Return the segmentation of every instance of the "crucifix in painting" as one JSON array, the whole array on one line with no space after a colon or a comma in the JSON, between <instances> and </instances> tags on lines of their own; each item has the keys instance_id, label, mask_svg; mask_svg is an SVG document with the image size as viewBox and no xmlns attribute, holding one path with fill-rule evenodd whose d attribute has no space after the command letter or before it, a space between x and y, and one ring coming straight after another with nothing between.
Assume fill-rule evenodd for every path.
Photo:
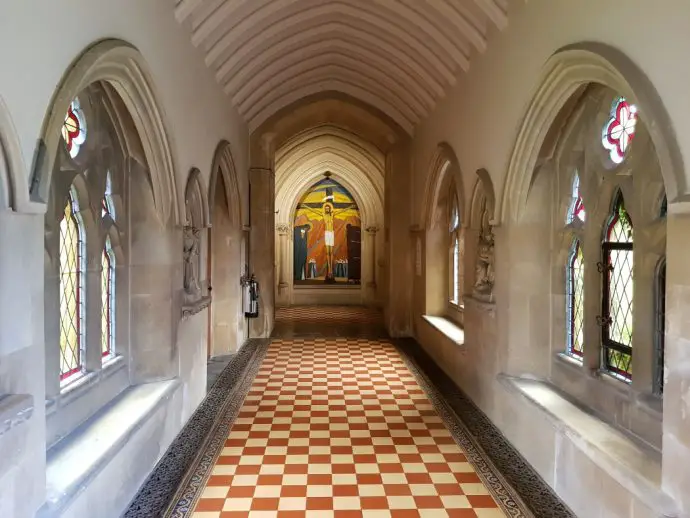
<instances>
[{"instance_id":1,"label":"crucifix in painting","mask_svg":"<svg viewBox=\"0 0 690 518\"><path fill-rule=\"evenodd\" d=\"M361 225L358 207L351 195L343 186L330 178L330 174L325 174L326 178L313 185L301 199L296 210L294 225L294 279L296 283L314 284L359 283L360 240L352 238L352 229L359 229ZM357 268L348 268L353 263L357 263Z\"/></svg>"}]
</instances>

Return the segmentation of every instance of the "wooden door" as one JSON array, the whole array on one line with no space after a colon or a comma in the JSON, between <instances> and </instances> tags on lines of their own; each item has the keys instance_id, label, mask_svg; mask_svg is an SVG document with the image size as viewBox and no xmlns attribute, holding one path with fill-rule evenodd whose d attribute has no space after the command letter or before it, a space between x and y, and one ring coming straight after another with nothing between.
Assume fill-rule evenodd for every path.
<instances>
[{"instance_id":1,"label":"wooden door","mask_svg":"<svg viewBox=\"0 0 690 518\"><path fill-rule=\"evenodd\" d=\"M347 245L348 267L348 282L352 282L359 283L361 279L361 227L357 227L349 224L347 226Z\"/></svg>"}]
</instances>

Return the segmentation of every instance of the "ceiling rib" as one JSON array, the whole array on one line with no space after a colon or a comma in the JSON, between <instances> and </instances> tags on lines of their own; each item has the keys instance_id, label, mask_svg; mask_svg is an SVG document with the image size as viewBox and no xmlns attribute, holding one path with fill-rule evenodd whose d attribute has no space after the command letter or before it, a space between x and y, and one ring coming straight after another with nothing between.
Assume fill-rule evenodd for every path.
<instances>
[{"instance_id":1,"label":"ceiling rib","mask_svg":"<svg viewBox=\"0 0 690 518\"><path fill-rule=\"evenodd\" d=\"M255 128L277 111L305 96L334 90L354 97L385 113L409 132L432 111L438 101L457 80L459 74L469 69L472 53L485 52L489 28L506 29L508 18L505 0L326 0L176 0L174 14L177 22L191 26L191 42L204 51L206 64L214 71L216 78L251 128Z\"/></svg>"}]
</instances>

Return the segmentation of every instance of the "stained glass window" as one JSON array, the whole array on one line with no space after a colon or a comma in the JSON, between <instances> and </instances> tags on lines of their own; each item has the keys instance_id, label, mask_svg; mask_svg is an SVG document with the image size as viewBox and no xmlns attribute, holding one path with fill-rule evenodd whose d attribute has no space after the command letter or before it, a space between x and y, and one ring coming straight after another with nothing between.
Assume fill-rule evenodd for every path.
<instances>
[{"instance_id":1,"label":"stained glass window","mask_svg":"<svg viewBox=\"0 0 690 518\"><path fill-rule=\"evenodd\" d=\"M631 142L635 134L635 128L637 120L637 109L635 105L629 103L623 97L619 97L613 103L609 120L605 125L602 132L602 144L609 152L611 160L616 164L620 164L623 160Z\"/></svg>"},{"instance_id":2,"label":"stained glass window","mask_svg":"<svg viewBox=\"0 0 690 518\"><path fill-rule=\"evenodd\" d=\"M86 140L87 130L86 123L83 111L80 106L79 100L75 98L71 103L66 114L62 129L62 135L69 153L73 159L78 155L80 148Z\"/></svg>"},{"instance_id":3,"label":"stained glass window","mask_svg":"<svg viewBox=\"0 0 690 518\"><path fill-rule=\"evenodd\" d=\"M452 195L452 200L450 209L449 226L450 237L449 264L450 273L449 284L449 299L452 304L459 304L460 282L460 239L459 232L460 222L459 209L456 196ZM455 189L451 187L451 193Z\"/></svg>"},{"instance_id":4,"label":"stained glass window","mask_svg":"<svg viewBox=\"0 0 690 518\"><path fill-rule=\"evenodd\" d=\"M629 381L632 376L633 291L633 229L632 222L625 208L622 194L617 192L613 206L613 210L607 224L603 246L603 261L600 266L604 277L603 282L604 286L601 323L603 328L602 336L603 340L605 368L616 376Z\"/></svg>"},{"instance_id":5,"label":"stained glass window","mask_svg":"<svg viewBox=\"0 0 690 518\"><path fill-rule=\"evenodd\" d=\"M453 270L452 293L452 297L451 301L456 304L460 303L459 302L459 279L460 257L460 244L457 235L454 240L453 249L453 261L452 266Z\"/></svg>"},{"instance_id":6,"label":"stained glass window","mask_svg":"<svg viewBox=\"0 0 690 518\"><path fill-rule=\"evenodd\" d=\"M580 191L580 186L579 175L576 173L574 177L572 191L572 201L568 213L566 223L570 224L576 220L576 219L582 222L585 222L586 214L584 203Z\"/></svg>"},{"instance_id":7,"label":"stained glass window","mask_svg":"<svg viewBox=\"0 0 690 518\"><path fill-rule=\"evenodd\" d=\"M107 236L102 254L102 270L101 285L102 307L101 333L102 351L102 355L104 359L108 358L114 354L114 332L115 290L115 259L111 244L110 236Z\"/></svg>"},{"instance_id":8,"label":"stained glass window","mask_svg":"<svg viewBox=\"0 0 690 518\"><path fill-rule=\"evenodd\" d=\"M59 247L60 269L60 380L64 381L81 372L84 341L84 295L85 243L76 193L73 188L68 196L60 226L60 242Z\"/></svg>"},{"instance_id":9,"label":"stained glass window","mask_svg":"<svg viewBox=\"0 0 690 518\"><path fill-rule=\"evenodd\" d=\"M567 330L567 354L578 359L583 359L584 331L584 263L582 250L579 241L575 241L572 246L569 256L567 268L567 282L566 286L567 306L566 308L568 325Z\"/></svg>"},{"instance_id":10,"label":"stained glass window","mask_svg":"<svg viewBox=\"0 0 690 518\"><path fill-rule=\"evenodd\" d=\"M657 270L656 286L656 356L654 392L662 396L664 387L664 368L665 346L665 317L666 295L666 262L664 257L661 261Z\"/></svg>"}]
</instances>

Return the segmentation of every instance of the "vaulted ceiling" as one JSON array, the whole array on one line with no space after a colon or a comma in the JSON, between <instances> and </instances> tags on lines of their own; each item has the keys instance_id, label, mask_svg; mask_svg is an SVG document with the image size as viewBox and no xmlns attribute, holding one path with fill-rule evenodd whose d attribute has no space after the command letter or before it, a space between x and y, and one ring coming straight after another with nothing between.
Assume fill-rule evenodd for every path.
<instances>
[{"instance_id":1,"label":"vaulted ceiling","mask_svg":"<svg viewBox=\"0 0 690 518\"><path fill-rule=\"evenodd\" d=\"M305 97L328 91L341 92L371 105L389 116L409 133L426 116L462 72L468 70L472 53L485 51L488 32L492 26L502 30L507 24L508 0L176 0L175 15L180 23L191 25L193 45L204 49L206 62L252 130L281 109Z\"/></svg>"}]
</instances>

